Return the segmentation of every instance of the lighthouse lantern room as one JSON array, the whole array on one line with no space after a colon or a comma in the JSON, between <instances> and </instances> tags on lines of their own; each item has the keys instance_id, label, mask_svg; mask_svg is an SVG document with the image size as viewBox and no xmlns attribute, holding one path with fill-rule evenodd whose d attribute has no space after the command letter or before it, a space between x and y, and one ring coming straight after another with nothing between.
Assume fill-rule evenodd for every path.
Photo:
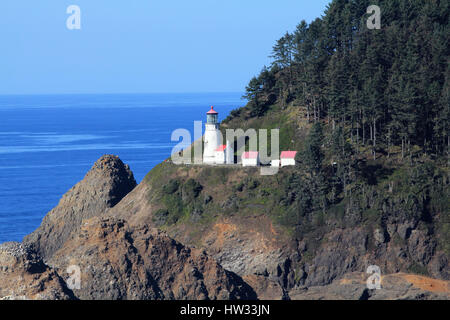
<instances>
[{"instance_id":1,"label":"lighthouse lantern room","mask_svg":"<svg viewBox=\"0 0 450 320\"><path fill-rule=\"evenodd\" d=\"M213 106L211 106L211 111L210 109L207 113L207 124L213 124L218 125L218 114L213 108Z\"/></svg>"}]
</instances>

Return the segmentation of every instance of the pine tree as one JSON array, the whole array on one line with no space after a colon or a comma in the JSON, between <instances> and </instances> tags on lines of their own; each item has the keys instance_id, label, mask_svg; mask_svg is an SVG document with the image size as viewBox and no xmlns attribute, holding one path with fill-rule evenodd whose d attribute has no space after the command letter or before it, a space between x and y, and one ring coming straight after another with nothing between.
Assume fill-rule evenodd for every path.
<instances>
[{"instance_id":1,"label":"pine tree","mask_svg":"<svg viewBox=\"0 0 450 320\"><path fill-rule=\"evenodd\" d=\"M317 176L321 170L324 158L324 154L322 148L324 140L322 125L319 121L313 125L309 134L305 142L304 150L298 154L301 156L297 160L303 163L308 168L312 176Z\"/></svg>"}]
</instances>

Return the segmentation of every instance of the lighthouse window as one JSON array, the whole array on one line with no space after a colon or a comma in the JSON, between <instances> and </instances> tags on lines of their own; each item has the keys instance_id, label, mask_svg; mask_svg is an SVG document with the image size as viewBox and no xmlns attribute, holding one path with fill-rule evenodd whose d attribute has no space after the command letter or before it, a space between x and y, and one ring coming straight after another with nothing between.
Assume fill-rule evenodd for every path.
<instances>
[{"instance_id":1,"label":"lighthouse window","mask_svg":"<svg viewBox=\"0 0 450 320\"><path fill-rule=\"evenodd\" d=\"M213 114L209 115L207 115L207 123L217 123L218 119L218 116Z\"/></svg>"}]
</instances>

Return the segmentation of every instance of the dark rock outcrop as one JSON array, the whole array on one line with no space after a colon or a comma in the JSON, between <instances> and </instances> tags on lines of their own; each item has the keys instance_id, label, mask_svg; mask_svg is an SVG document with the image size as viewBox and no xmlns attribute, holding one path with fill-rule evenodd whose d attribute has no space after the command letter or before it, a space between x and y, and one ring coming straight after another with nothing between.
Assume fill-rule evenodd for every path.
<instances>
[{"instance_id":1,"label":"dark rock outcrop","mask_svg":"<svg viewBox=\"0 0 450 320\"><path fill-rule=\"evenodd\" d=\"M436 250L436 242L433 235L424 230L414 227L409 231L410 236L403 240L396 240L401 237L396 233L395 224L391 224L389 230L384 233L379 229L375 229L373 233L368 233L366 229L359 227L345 228L341 229L337 228L326 233L320 246L316 249L314 257L309 261L304 262L303 268L307 275L304 281L300 281L302 285L311 286L321 286L329 284L334 280L350 272L364 272L369 265L374 264L380 266L384 274L389 274L401 272L417 272L426 274L432 277L449 280L448 261L444 253ZM300 252L300 257L305 253ZM398 224L400 229L403 225Z\"/></svg>"},{"instance_id":2,"label":"dark rock outcrop","mask_svg":"<svg viewBox=\"0 0 450 320\"><path fill-rule=\"evenodd\" d=\"M117 156L109 155L105 155L95 162L93 166L83 179L73 187L63 196L58 205L45 216L40 227L32 233L24 238L24 243L31 245L46 261L52 254L60 248L73 232L78 230L83 220L104 214L107 209L114 206L127 194L136 187L136 182L128 165L125 165Z\"/></svg>"},{"instance_id":3,"label":"dark rock outcrop","mask_svg":"<svg viewBox=\"0 0 450 320\"><path fill-rule=\"evenodd\" d=\"M26 299L49 300L74 299L73 293L67 288L66 284L63 280L53 269L46 265L38 255L31 248L15 242L8 242L0 245L0 300L13 300Z\"/></svg>"},{"instance_id":4,"label":"dark rock outcrop","mask_svg":"<svg viewBox=\"0 0 450 320\"><path fill-rule=\"evenodd\" d=\"M417 275L399 273L382 276L380 289L368 289L366 282L369 275L364 273L350 273L326 286L306 287L295 288L289 292L290 299L295 300L446 300L450 299L449 288L449 281L439 280Z\"/></svg>"},{"instance_id":5,"label":"dark rock outcrop","mask_svg":"<svg viewBox=\"0 0 450 320\"><path fill-rule=\"evenodd\" d=\"M75 295L81 299L189 299L193 300L204 299L256 299L256 294L240 277L224 269L213 259L208 256L203 250L189 249L160 231L152 229L145 225L137 227L130 227L128 223L120 219L95 217L86 221L77 235L66 242L62 248L54 254L49 263L59 270L65 270L70 264L79 266L81 273L81 290L74 289Z\"/></svg>"}]
</instances>

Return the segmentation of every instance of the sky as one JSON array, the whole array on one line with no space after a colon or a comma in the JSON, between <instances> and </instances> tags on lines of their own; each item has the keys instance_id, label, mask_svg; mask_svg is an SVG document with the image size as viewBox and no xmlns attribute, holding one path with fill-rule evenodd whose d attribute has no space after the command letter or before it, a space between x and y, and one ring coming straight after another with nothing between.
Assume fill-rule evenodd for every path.
<instances>
[{"instance_id":1,"label":"sky","mask_svg":"<svg viewBox=\"0 0 450 320\"><path fill-rule=\"evenodd\" d=\"M301 20L309 22L322 15L329 0L125 0L0 0L0 94L64 94L87 93L151 93L192 92L242 92L251 77L259 73L263 66L271 63L269 56L275 42L287 31L292 31ZM81 10L81 30L69 30L65 24L70 15L65 12L70 5L77 5Z\"/></svg>"}]
</instances>

